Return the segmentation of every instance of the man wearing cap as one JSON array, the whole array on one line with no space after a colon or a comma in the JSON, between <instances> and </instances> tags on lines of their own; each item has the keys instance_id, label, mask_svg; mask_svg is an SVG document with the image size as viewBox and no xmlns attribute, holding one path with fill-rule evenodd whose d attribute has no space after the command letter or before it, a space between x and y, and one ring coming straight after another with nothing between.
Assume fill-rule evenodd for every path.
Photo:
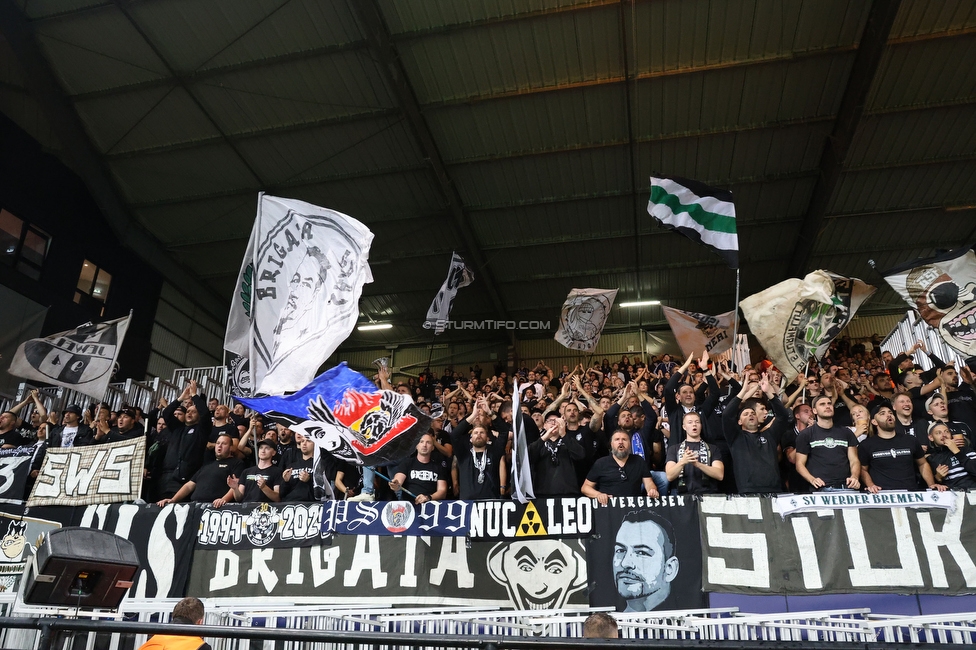
<instances>
[{"instance_id":1,"label":"man wearing cap","mask_svg":"<svg viewBox=\"0 0 976 650\"><path fill-rule=\"evenodd\" d=\"M282 470L272 464L272 457L276 454L275 443L267 438L257 442L257 452L258 460L257 465L245 470L241 478L228 477L228 485L236 491L235 497L238 501L247 503L252 502L264 503L277 502L281 499L279 492L282 479Z\"/></svg>"},{"instance_id":2,"label":"man wearing cap","mask_svg":"<svg viewBox=\"0 0 976 650\"><path fill-rule=\"evenodd\" d=\"M796 469L799 475L816 490L832 491L841 490L860 490L860 463L857 452L858 441L850 429L833 425L833 398L827 395L821 395L814 399L811 405L816 416L816 422L797 436L796 443Z\"/></svg>"},{"instance_id":3,"label":"man wearing cap","mask_svg":"<svg viewBox=\"0 0 976 650\"><path fill-rule=\"evenodd\" d=\"M226 432L219 435L215 444L215 460L199 469L191 479L182 486L172 498L159 500L157 506L162 507L169 503L173 503L189 500L195 502L211 503L215 508L234 501L234 490L229 487L228 478L243 476L243 462L233 456L231 436Z\"/></svg>"},{"instance_id":4,"label":"man wearing cap","mask_svg":"<svg viewBox=\"0 0 976 650\"><path fill-rule=\"evenodd\" d=\"M934 393L926 402L926 410L932 420L944 423L951 432L958 444L972 444L972 431L966 423L949 419L949 413L948 404L944 397L941 393Z\"/></svg>"},{"instance_id":5,"label":"man wearing cap","mask_svg":"<svg viewBox=\"0 0 976 650\"><path fill-rule=\"evenodd\" d=\"M94 432L88 426L81 422L83 412L80 406L76 404L72 404L65 408L62 418L62 425L52 428L48 436L48 448L57 448L78 447L94 443Z\"/></svg>"},{"instance_id":6,"label":"man wearing cap","mask_svg":"<svg viewBox=\"0 0 976 650\"><path fill-rule=\"evenodd\" d=\"M116 426L111 428L108 432L103 434L101 431L95 432L95 443L112 443L132 440L142 436L144 432L141 428L135 427L136 414L134 410L130 408L123 408L118 413Z\"/></svg>"},{"instance_id":7,"label":"man wearing cap","mask_svg":"<svg viewBox=\"0 0 976 650\"><path fill-rule=\"evenodd\" d=\"M876 493L882 490L917 490L919 486L916 477L916 468L929 489L944 491L947 487L936 483L919 440L913 436L897 432L895 426L896 419L893 409L885 403L873 407L871 424L875 427L876 435L868 437L858 445L857 451L861 466L860 479L869 493Z\"/></svg>"}]
</instances>

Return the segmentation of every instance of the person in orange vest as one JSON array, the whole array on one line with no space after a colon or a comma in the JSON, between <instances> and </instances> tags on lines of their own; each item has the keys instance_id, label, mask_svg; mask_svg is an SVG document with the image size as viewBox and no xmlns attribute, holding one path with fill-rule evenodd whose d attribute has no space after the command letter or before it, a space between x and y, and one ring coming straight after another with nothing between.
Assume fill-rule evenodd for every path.
<instances>
[{"instance_id":1,"label":"person in orange vest","mask_svg":"<svg viewBox=\"0 0 976 650\"><path fill-rule=\"evenodd\" d=\"M211 646L200 637L157 634L152 637L141 646L138 650L212 650ZM198 598L188 597L178 602L173 611L171 623L189 625L201 625L204 619L205 609L203 604Z\"/></svg>"}]
</instances>

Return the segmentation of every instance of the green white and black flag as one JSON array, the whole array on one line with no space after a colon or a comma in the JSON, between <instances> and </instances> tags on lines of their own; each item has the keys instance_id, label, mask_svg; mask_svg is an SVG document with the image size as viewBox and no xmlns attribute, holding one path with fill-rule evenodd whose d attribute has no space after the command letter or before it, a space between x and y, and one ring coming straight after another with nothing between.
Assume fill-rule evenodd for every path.
<instances>
[{"instance_id":1,"label":"green white and black flag","mask_svg":"<svg viewBox=\"0 0 976 650\"><path fill-rule=\"evenodd\" d=\"M731 192L711 187L696 181L677 177L669 178L659 178L651 176L651 192L648 208L649 214L659 220L663 225L711 248L724 259L730 268L738 269L738 243L734 205Z\"/></svg>"}]
</instances>

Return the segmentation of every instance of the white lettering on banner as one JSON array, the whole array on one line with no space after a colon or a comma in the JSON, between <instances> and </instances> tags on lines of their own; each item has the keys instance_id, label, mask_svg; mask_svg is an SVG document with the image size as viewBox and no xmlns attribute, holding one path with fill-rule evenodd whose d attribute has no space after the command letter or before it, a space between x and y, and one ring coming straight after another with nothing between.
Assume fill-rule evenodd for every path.
<instances>
[{"instance_id":1,"label":"white lettering on banner","mask_svg":"<svg viewBox=\"0 0 976 650\"><path fill-rule=\"evenodd\" d=\"M934 491L916 492L897 490L891 490L873 494L849 493L822 493L807 495L786 495L775 497L772 502L773 511L784 517L794 513L821 509L866 508L877 508L886 509L894 507L935 507L949 509L955 508L955 494L951 492L940 492Z\"/></svg>"},{"instance_id":2,"label":"white lettering on banner","mask_svg":"<svg viewBox=\"0 0 976 650\"><path fill-rule=\"evenodd\" d=\"M449 571L456 571L458 588L472 588L474 584L474 574L469 570L466 549L467 539L458 537L444 537L442 541L440 553L436 567L430 571L429 583L433 585L440 585L443 581L445 574Z\"/></svg>"},{"instance_id":3,"label":"white lettering on banner","mask_svg":"<svg viewBox=\"0 0 976 650\"><path fill-rule=\"evenodd\" d=\"M27 463L31 460L31 456L23 456L19 457L9 457L0 459L0 495L11 489L15 481L15 473L18 468L25 463ZM19 494L16 498L20 498Z\"/></svg>"},{"instance_id":4,"label":"white lettering on banner","mask_svg":"<svg viewBox=\"0 0 976 650\"><path fill-rule=\"evenodd\" d=\"M770 574L767 541L764 533L724 533L721 517L706 517L706 545L717 548L744 549L751 551L754 569L728 568L724 558L708 557L707 562L708 580L714 584L723 584L763 588L770 588ZM762 521L761 501L755 497L743 499L706 499L701 502L702 511L707 514L747 516L749 520Z\"/></svg>"},{"instance_id":5,"label":"white lettering on banner","mask_svg":"<svg viewBox=\"0 0 976 650\"><path fill-rule=\"evenodd\" d=\"M404 568L403 573L400 577L399 582L400 587L416 588L418 581L416 571L417 536L406 536L406 549L404 559ZM424 541L429 547L430 541L430 537L423 537Z\"/></svg>"},{"instance_id":6,"label":"white lettering on banner","mask_svg":"<svg viewBox=\"0 0 976 650\"><path fill-rule=\"evenodd\" d=\"M963 516L963 507L947 514L942 529L936 532L929 512L918 512L918 520L922 543L928 561L933 588L948 588L948 580L940 549L944 546L955 561L963 576L966 586L971 589L976 586L976 565L966 549L961 539L961 531Z\"/></svg>"},{"instance_id":7,"label":"white lettering on banner","mask_svg":"<svg viewBox=\"0 0 976 650\"><path fill-rule=\"evenodd\" d=\"M209 588L210 592L215 592L230 588L237 586L239 578L239 558L235 552L227 550L218 550L216 555L215 574L209 581Z\"/></svg>"},{"instance_id":8,"label":"white lettering on banner","mask_svg":"<svg viewBox=\"0 0 976 650\"><path fill-rule=\"evenodd\" d=\"M812 590L822 589L823 585L818 556L809 520L807 517L792 517L791 522L798 547L805 588Z\"/></svg>"},{"instance_id":9,"label":"white lettering on banner","mask_svg":"<svg viewBox=\"0 0 976 650\"><path fill-rule=\"evenodd\" d=\"M271 568L267 566L267 562L273 558L274 553L274 549L266 548L268 549L251 549L251 568L248 570L247 579L248 584L258 584L259 577L266 591L270 594L278 582L278 578L275 572Z\"/></svg>"},{"instance_id":10,"label":"white lettering on banner","mask_svg":"<svg viewBox=\"0 0 976 650\"><path fill-rule=\"evenodd\" d=\"M348 587L354 587L358 585L360 574L364 571L370 571L372 580L372 587L376 589L386 587L388 574L381 570L380 544L378 535L361 535L356 537L356 545L351 568L345 571L343 577L343 586Z\"/></svg>"},{"instance_id":11,"label":"white lettering on banner","mask_svg":"<svg viewBox=\"0 0 976 650\"><path fill-rule=\"evenodd\" d=\"M300 571L300 561L301 549L297 547L292 548L291 567L289 574L286 577L286 584L303 584L304 580L304 573Z\"/></svg>"},{"instance_id":12,"label":"white lettering on banner","mask_svg":"<svg viewBox=\"0 0 976 650\"><path fill-rule=\"evenodd\" d=\"M894 523L894 536L900 567L873 568L868 553L868 549L859 511L845 509L842 513L850 545L853 568L849 570L851 584L856 587L887 587L920 586L924 584L913 540L907 512L901 508L891 508L890 512ZM892 558L885 558L885 562L890 562Z\"/></svg>"},{"instance_id":13,"label":"white lettering on banner","mask_svg":"<svg viewBox=\"0 0 976 650\"><path fill-rule=\"evenodd\" d=\"M99 494L129 494L131 490L131 480L132 460L135 454L135 445L123 446L111 450L103 468L99 480L97 490Z\"/></svg>"},{"instance_id":14,"label":"white lettering on banner","mask_svg":"<svg viewBox=\"0 0 976 650\"><path fill-rule=\"evenodd\" d=\"M340 551L339 547L335 546L328 547L311 547L310 551L311 557L313 582L313 586L317 588L334 578L336 574L336 566Z\"/></svg>"},{"instance_id":15,"label":"white lettering on banner","mask_svg":"<svg viewBox=\"0 0 976 650\"><path fill-rule=\"evenodd\" d=\"M502 519L503 525L501 533L506 537L510 538L514 538L517 530L517 524L511 521L513 515L516 511L516 504L512 501L507 501L503 503L502 510L503 510Z\"/></svg>"},{"instance_id":16,"label":"white lettering on banner","mask_svg":"<svg viewBox=\"0 0 976 650\"><path fill-rule=\"evenodd\" d=\"M81 467L82 457L81 453L73 453L69 454L64 486L64 493L68 496L84 496L88 494L90 486L107 453L106 451L97 451L87 467Z\"/></svg>"},{"instance_id":17,"label":"white lettering on banner","mask_svg":"<svg viewBox=\"0 0 976 650\"><path fill-rule=\"evenodd\" d=\"M61 496L61 488L64 468L67 462L67 456L63 454L57 454L47 453L45 457L34 487L34 497L55 498Z\"/></svg>"}]
</instances>

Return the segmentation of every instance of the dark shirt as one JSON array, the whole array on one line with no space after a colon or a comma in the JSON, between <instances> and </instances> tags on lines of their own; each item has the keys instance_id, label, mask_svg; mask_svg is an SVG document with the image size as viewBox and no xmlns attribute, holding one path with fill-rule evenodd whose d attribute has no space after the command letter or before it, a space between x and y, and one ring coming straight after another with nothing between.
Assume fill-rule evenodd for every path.
<instances>
[{"instance_id":1,"label":"dark shirt","mask_svg":"<svg viewBox=\"0 0 976 650\"><path fill-rule=\"evenodd\" d=\"M735 471L736 490L739 494L778 493L782 488L779 471L777 447L780 441L780 426L775 426L763 431L751 433L740 428L738 424L739 408L742 401L737 397L730 398L723 414L723 431L728 444ZM778 420L783 419L785 408L775 396L770 402Z\"/></svg>"},{"instance_id":2,"label":"dark shirt","mask_svg":"<svg viewBox=\"0 0 976 650\"><path fill-rule=\"evenodd\" d=\"M103 444L120 442L133 440L143 436L144 434L144 430L138 427L134 427L123 433L118 427L112 427L109 431L99 442Z\"/></svg>"},{"instance_id":3,"label":"dark shirt","mask_svg":"<svg viewBox=\"0 0 976 650\"><path fill-rule=\"evenodd\" d=\"M448 474L441 464L433 459L429 462L425 463L412 456L403 461L397 469L396 474L403 473L406 477L402 486L405 491L404 498L413 502L415 496L425 495L429 497L437 492L439 480L448 481ZM406 492L412 493L413 497Z\"/></svg>"},{"instance_id":4,"label":"dark shirt","mask_svg":"<svg viewBox=\"0 0 976 650\"><path fill-rule=\"evenodd\" d=\"M459 498L465 500L500 499L499 469L500 459L505 455L505 443L499 439L493 440L489 432L489 442L484 451L474 454L470 439L472 425L463 419L450 434L450 439L458 464Z\"/></svg>"},{"instance_id":5,"label":"dark shirt","mask_svg":"<svg viewBox=\"0 0 976 650\"><path fill-rule=\"evenodd\" d=\"M934 449L927 459L934 473L937 477L937 466L946 465L949 469L947 478L941 481L951 490L965 490L976 488L976 452L965 446L955 455L947 447L939 447Z\"/></svg>"},{"instance_id":6,"label":"dark shirt","mask_svg":"<svg viewBox=\"0 0 976 650\"><path fill-rule=\"evenodd\" d=\"M229 422L223 425L213 425L208 438L208 443L216 443L219 436L224 434L228 435L234 440L240 440L240 434L236 424ZM204 459L206 463L213 462L216 458L214 448L207 448L204 453Z\"/></svg>"},{"instance_id":7,"label":"dark shirt","mask_svg":"<svg viewBox=\"0 0 976 650\"><path fill-rule=\"evenodd\" d=\"M803 454L807 456L806 468L811 475L822 480L826 487L845 488L847 478L851 476L851 470L848 449L857 447L858 443L856 437L848 428L835 426L829 429L822 428L817 423L798 434L795 447L798 454Z\"/></svg>"},{"instance_id":8,"label":"dark shirt","mask_svg":"<svg viewBox=\"0 0 976 650\"><path fill-rule=\"evenodd\" d=\"M241 478L244 472L244 466L241 460L234 458L228 458L219 460L215 459L212 463L205 465L195 473L191 481L195 483L195 487L190 499L191 501L209 503L226 495L229 490L227 479L231 475Z\"/></svg>"},{"instance_id":9,"label":"dark shirt","mask_svg":"<svg viewBox=\"0 0 976 650\"><path fill-rule=\"evenodd\" d=\"M623 497L628 496L640 496L646 494L643 484L643 478L650 478L650 470L642 457L630 454L622 468L614 456L607 456L597 459L594 463L586 479L596 485L596 489L611 496Z\"/></svg>"},{"instance_id":10,"label":"dark shirt","mask_svg":"<svg viewBox=\"0 0 976 650\"><path fill-rule=\"evenodd\" d=\"M18 430L14 429L5 433L0 433L0 448L5 447L19 447L28 443Z\"/></svg>"},{"instance_id":11,"label":"dark shirt","mask_svg":"<svg viewBox=\"0 0 976 650\"><path fill-rule=\"evenodd\" d=\"M242 501L246 503L250 502L265 503L271 502L271 499L257 485L257 479L263 477L268 487L273 488L280 485L282 481L281 469L273 465L267 468L261 469L256 466L253 466L244 471L241 480L241 484L245 486L244 493Z\"/></svg>"},{"instance_id":12,"label":"dark shirt","mask_svg":"<svg viewBox=\"0 0 976 650\"><path fill-rule=\"evenodd\" d=\"M302 469L306 470L309 474L313 473L314 454L308 459L303 458L300 451L296 450L297 453L290 453L284 467L292 470L290 478L287 482L283 482L281 487L282 501L315 501L314 494L314 482L311 477L308 482L301 482L300 473Z\"/></svg>"},{"instance_id":13,"label":"dark shirt","mask_svg":"<svg viewBox=\"0 0 976 650\"><path fill-rule=\"evenodd\" d=\"M692 464L688 464L683 467L682 473L677 480L671 483L671 487L680 494L709 494L717 492L716 481L704 473ZM693 442L686 439L680 443L669 447L667 455L667 462L673 462L677 463L685 448L695 451L699 458L699 462L710 466L716 461L722 461L721 454L717 447L702 441Z\"/></svg>"},{"instance_id":14,"label":"dark shirt","mask_svg":"<svg viewBox=\"0 0 976 650\"><path fill-rule=\"evenodd\" d=\"M896 433L893 438L888 439L877 436L870 436L858 445L858 455L863 469L867 470L874 484L884 489L918 490L919 486L916 477L917 460L925 456L918 439L909 435Z\"/></svg>"},{"instance_id":15,"label":"dark shirt","mask_svg":"<svg viewBox=\"0 0 976 650\"><path fill-rule=\"evenodd\" d=\"M959 421L965 423L970 430L976 430L976 394L971 386L961 382L957 389L953 391L944 393L946 398L949 409L949 415L950 419Z\"/></svg>"},{"instance_id":16,"label":"dark shirt","mask_svg":"<svg viewBox=\"0 0 976 650\"><path fill-rule=\"evenodd\" d=\"M583 447L568 432L565 436L555 441L538 440L528 446L528 455L532 470L534 492L537 497L579 495L581 484L577 479L575 461L582 460L585 454Z\"/></svg>"}]
</instances>

